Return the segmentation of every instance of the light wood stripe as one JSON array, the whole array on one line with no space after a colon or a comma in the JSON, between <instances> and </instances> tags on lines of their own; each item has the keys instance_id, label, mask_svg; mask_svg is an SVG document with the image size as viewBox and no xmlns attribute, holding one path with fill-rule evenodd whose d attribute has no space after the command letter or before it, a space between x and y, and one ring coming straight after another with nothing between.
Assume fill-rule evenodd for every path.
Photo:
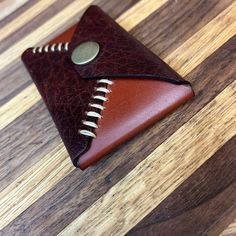
<instances>
[{"instance_id":1,"label":"light wood stripe","mask_svg":"<svg viewBox=\"0 0 236 236\"><path fill-rule=\"evenodd\" d=\"M0 41L1 41L8 36L19 29L26 24L31 21L31 20L53 4L54 3L58 0L48 0L46 1L42 0L37 2L28 9L18 16L8 24L4 26L4 27L0 29Z\"/></svg>"},{"instance_id":2,"label":"light wood stripe","mask_svg":"<svg viewBox=\"0 0 236 236\"><path fill-rule=\"evenodd\" d=\"M234 222L229 225L220 235L221 236L231 236L236 235L236 220L235 218Z\"/></svg>"},{"instance_id":3,"label":"light wood stripe","mask_svg":"<svg viewBox=\"0 0 236 236\"><path fill-rule=\"evenodd\" d=\"M59 235L95 235L113 235L122 235L126 233L173 191L209 158L226 142L236 134L235 126L236 128L236 107L235 103L236 97L236 80L224 90L213 100L164 142L143 161L137 166L125 177L113 187L75 220L62 231ZM219 122L219 117L221 117L221 122Z\"/></svg>"},{"instance_id":4,"label":"light wood stripe","mask_svg":"<svg viewBox=\"0 0 236 236\"><path fill-rule=\"evenodd\" d=\"M40 96L35 86L29 86L11 100L0 107L0 130L5 127L22 114L26 111L31 108L33 104L40 100Z\"/></svg>"},{"instance_id":5,"label":"light wood stripe","mask_svg":"<svg viewBox=\"0 0 236 236\"><path fill-rule=\"evenodd\" d=\"M228 40L236 33L236 2L232 4L224 11L211 21L199 31L196 33L187 41L180 47L164 59L164 60L174 68L183 76L184 76L188 73L210 55L218 48L222 45ZM9 111L11 110L14 112L6 113L4 117L0 117L0 124L5 124L0 126L0 128L3 128L10 123L16 119L19 115L23 114L26 110L22 109L20 114L13 114L21 100L14 99L15 104L10 101L4 105L4 109ZM31 85L21 92L25 95L19 95L18 97L26 96L31 97L36 91L35 85ZM125 28L130 25L128 22L135 22L134 18L130 14L130 18L122 19L122 16L120 17L121 21L117 21ZM30 99L32 106L41 99L38 94L33 96L35 97ZM227 31L227 35L224 29L225 24L221 24L220 21L224 22L228 22L227 24L228 25L227 29L232 29L231 31ZM150 9L150 14L153 12L154 6L150 5L151 6L145 9ZM136 24L132 23L133 27L134 26L141 22L138 21ZM2 114L2 109L0 106L0 114ZM213 47L211 42L215 42ZM200 45L197 39L201 41ZM136 5L132 8L136 9ZM127 10L130 11L136 11L134 10ZM215 28L216 32L213 32ZM234 19L232 22L232 17ZM205 46L200 46L202 44ZM194 51L196 53L191 53ZM235 26L234 28L231 26ZM197 59L193 58L197 57Z\"/></svg>"},{"instance_id":6,"label":"light wood stripe","mask_svg":"<svg viewBox=\"0 0 236 236\"><path fill-rule=\"evenodd\" d=\"M17 205L14 199L14 200L10 201L9 200L6 210L7 215L3 214L0 218L7 219L9 220L7 221L4 220L0 226L0 228L7 224L11 221L18 215L30 206L28 202L22 203L20 200ZM8 195L12 190L13 189L18 188L18 183L21 182L27 181L29 186L34 186L31 188L29 188L24 185L25 187L20 186L21 190L21 195L27 195L27 192L35 191L35 187L33 183L29 184L31 180L34 181L34 177L33 179L30 175L24 175L16 179L16 180L0 193L0 198L4 199L9 197L5 196ZM66 151L64 147L62 145L62 148L58 150L61 154L60 159L61 157L63 161L66 157L69 159ZM31 199L31 203L35 201L45 193L48 191L40 191L38 195L36 195ZM54 179L54 183L56 183L67 175L69 174L69 172L67 173L63 173L66 175L62 176L55 176ZM39 180L43 181L44 175L40 172L38 172L36 178L39 182ZM39 165L43 165L41 164L48 160L44 158L43 158ZM206 51L205 57L208 57L210 54ZM58 158L57 156L53 155L49 158ZM192 42L192 47L195 47L194 44L196 42ZM68 160L68 165L71 166L71 164ZM36 188L38 187L42 189L39 184ZM38 163L34 165L38 167ZM49 165L48 169L52 168ZM189 47L190 52L191 51L191 47ZM190 70L186 72L189 74ZM55 160L51 160L52 163ZM54 168L58 168L56 165ZM31 173L31 171L30 171L26 173ZM68 168L68 169L73 170L73 169ZM10 214L11 212L15 214ZM45 166L47 165L42 164ZM41 171L43 171L42 168ZM12 209L12 211L9 210Z\"/></svg>"},{"instance_id":7,"label":"light wood stripe","mask_svg":"<svg viewBox=\"0 0 236 236\"><path fill-rule=\"evenodd\" d=\"M70 172L74 169L69 158L67 153L62 143L53 150L36 164L30 168L24 173L20 177L17 182L8 186L7 188L0 193L0 230L4 227L9 223L32 204L41 196L48 191L63 178Z\"/></svg>"},{"instance_id":8,"label":"light wood stripe","mask_svg":"<svg viewBox=\"0 0 236 236\"><path fill-rule=\"evenodd\" d=\"M206 52L211 54L222 45L226 42L233 36L235 35L236 31L236 2L235 0L233 4L232 4L206 25L199 31L186 41L182 46L178 48L165 58L165 61L169 64L182 75L185 76L188 72L194 69L196 65L200 64L204 60L206 59ZM175 60L177 56L178 60ZM194 42L194 47L192 46ZM191 47L191 50L188 49Z\"/></svg>"},{"instance_id":9,"label":"light wood stripe","mask_svg":"<svg viewBox=\"0 0 236 236\"><path fill-rule=\"evenodd\" d=\"M30 0L10 0L4 1L4 0L0 2L0 20L2 20L13 12L17 10L18 8L22 6Z\"/></svg>"},{"instance_id":10,"label":"light wood stripe","mask_svg":"<svg viewBox=\"0 0 236 236\"><path fill-rule=\"evenodd\" d=\"M4 104L4 106L0 107L0 124L0 130L7 126L9 124L22 114L28 109L38 102L41 98L34 84L32 84L26 88L22 91L10 101ZM139 3L135 4L133 7L128 10L128 13L125 12L124 15L127 17L123 17L123 13L117 20L117 21L120 25L126 29L126 26L129 27L132 25L132 27L134 27L139 24L141 20L151 14L164 4L167 0L162 0L159 4L155 4L155 2L153 1L144 0ZM143 17L138 17L136 18L137 15L133 16L130 12L136 12L139 16L141 9L140 7L144 5L145 3L146 5L144 15ZM27 97L29 101L20 109L19 108L19 104L22 103L22 97ZM40 28L36 30L35 35L30 36L29 34L29 38L33 38L31 37L37 38L37 35L42 31L41 26ZM21 49L23 50L26 48L24 47ZM1 115L2 114L4 114L4 116ZM53 31L52 28L51 31ZM133 28L128 28L131 29ZM1 55L0 58L1 60ZM0 66L1 68L1 63ZM19 112L14 112L17 111Z\"/></svg>"},{"instance_id":11,"label":"light wood stripe","mask_svg":"<svg viewBox=\"0 0 236 236\"><path fill-rule=\"evenodd\" d=\"M142 0L139 2L133 7L128 10L117 19L117 22L128 31L132 29L133 28L147 17L153 12L155 11L167 2L167 0L158 0L160 1L153 0L145 1L147 0Z\"/></svg>"}]
</instances>

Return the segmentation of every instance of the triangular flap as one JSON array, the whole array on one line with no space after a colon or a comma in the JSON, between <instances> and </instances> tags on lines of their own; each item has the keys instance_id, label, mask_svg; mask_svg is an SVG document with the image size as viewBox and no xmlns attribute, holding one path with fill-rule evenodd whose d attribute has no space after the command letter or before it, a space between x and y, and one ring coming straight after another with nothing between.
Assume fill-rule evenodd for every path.
<instances>
[{"instance_id":1,"label":"triangular flap","mask_svg":"<svg viewBox=\"0 0 236 236\"><path fill-rule=\"evenodd\" d=\"M80 21L75 31L70 44L69 49L70 54L72 54L73 50L80 44L87 41L96 41L100 46L100 52L93 62L83 65L74 65L78 73L84 78L99 78L103 77L118 78L122 77L127 78L129 77L152 78L163 80L177 84L188 84L188 82L182 79L177 73L158 57L117 24L115 21L96 6L91 6L86 11Z\"/></svg>"}]
</instances>

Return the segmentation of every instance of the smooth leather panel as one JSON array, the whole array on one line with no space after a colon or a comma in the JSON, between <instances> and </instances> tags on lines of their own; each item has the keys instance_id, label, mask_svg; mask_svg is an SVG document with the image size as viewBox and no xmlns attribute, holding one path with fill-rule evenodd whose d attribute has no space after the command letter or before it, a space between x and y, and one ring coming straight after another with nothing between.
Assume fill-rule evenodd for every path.
<instances>
[{"instance_id":1,"label":"smooth leather panel","mask_svg":"<svg viewBox=\"0 0 236 236\"><path fill-rule=\"evenodd\" d=\"M93 164L110 152L116 147L126 141L133 136L150 125L156 122L162 118L192 97L194 96L191 86L185 85L178 85L156 80L146 80L131 78L133 79L117 79L113 80L114 84L109 86L113 93L108 94L108 101L104 103L105 109L102 113L103 118L98 121L99 128L96 130L97 138L93 140L89 149L79 159L79 168L84 169Z\"/></svg>"}]
</instances>

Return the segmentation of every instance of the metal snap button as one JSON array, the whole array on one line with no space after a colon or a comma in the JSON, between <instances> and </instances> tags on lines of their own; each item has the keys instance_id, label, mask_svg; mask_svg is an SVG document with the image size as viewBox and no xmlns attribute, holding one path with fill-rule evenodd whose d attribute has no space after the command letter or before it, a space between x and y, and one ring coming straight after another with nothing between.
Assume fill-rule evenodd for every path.
<instances>
[{"instance_id":1,"label":"metal snap button","mask_svg":"<svg viewBox=\"0 0 236 236\"><path fill-rule=\"evenodd\" d=\"M75 48L72 53L71 58L72 62L78 65L83 65L88 63L94 60L98 54L100 49L100 47L98 43L93 41L89 41L82 43Z\"/></svg>"}]
</instances>

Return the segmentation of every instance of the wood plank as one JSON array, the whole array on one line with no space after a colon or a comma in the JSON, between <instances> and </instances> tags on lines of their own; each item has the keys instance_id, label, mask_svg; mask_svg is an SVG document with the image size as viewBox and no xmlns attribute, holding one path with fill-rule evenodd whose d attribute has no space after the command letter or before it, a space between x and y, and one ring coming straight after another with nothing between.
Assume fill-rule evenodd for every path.
<instances>
[{"instance_id":1,"label":"wood plank","mask_svg":"<svg viewBox=\"0 0 236 236\"><path fill-rule=\"evenodd\" d=\"M236 18L234 18L236 15L236 4L235 0L232 4L223 11L216 17L190 38L183 44L177 49L165 58L165 61L169 64L182 75L186 75L190 71L194 69L196 65L200 64L204 60L206 59L206 53L212 53L231 38L236 32ZM193 42L195 43L193 48ZM175 60L177 56L178 60ZM191 50L188 49L191 47Z\"/></svg>"},{"instance_id":2,"label":"wood plank","mask_svg":"<svg viewBox=\"0 0 236 236\"><path fill-rule=\"evenodd\" d=\"M155 0L150 0L147 2L146 0L142 0L137 4L136 3L135 7L131 8L123 14L117 19L117 22L124 28L128 31L129 31L141 22L155 11L164 5L167 1L168 0L159 0L158 2ZM129 20L131 19L136 19L134 20Z\"/></svg>"},{"instance_id":3,"label":"wood plank","mask_svg":"<svg viewBox=\"0 0 236 236\"><path fill-rule=\"evenodd\" d=\"M29 1L30 0L10 0L6 1L6 0L4 2L4 0L0 2L0 20L2 20L13 12L15 11Z\"/></svg>"},{"instance_id":4,"label":"wood plank","mask_svg":"<svg viewBox=\"0 0 236 236\"><path fill-rule=\"evenodd\" d=\"M18 117L22 114L22 111L26 111L32 107L32 103L36 101L36 102L40 100L40 96L38 92L35 88L34 86L30 86L17 95L7 103L6 103L0 107L0 116L1 118L0 129L2 129L12 122L13 120L8 118L12 117L13 118L14 116L14 119ZM11 109L11 108L15 106L15 109ZM20 107L19 104L23 104ZM14 105L18 104L17 106Z\"/></svg>"},{"instance_id":5,"label":"wood plank","mask_svg":"<svg viewBox=\"0 0 236 236\"><path fill-rule=\"evenodd\" d=\"M90 235L95 232L98 235L122 235L138 223L142 218L159 204L208 159L217 151L216 147L220 147L236 134L235 125L236 127L236 109L235 105L236 93L236 80L222 92L164 142L147 157L126 176L114 186L61 232L59 235ZM217 122L220 115L222 123Z\"/></svg>"},{"instance_id":6,"label":"wood plank","mask_svg":"<svg viewBox=\"0 0 236 236\"><path fill-rule=\"evenodd\" d=\"M235 218L234 222L229 225L226 230L225 230L219 235L222 236L234 236L236 233L236 220Z\"/></svg>"},{"instance_id":7,"label":"wood plank","mask_svg":"<svg viewBox=\"0 0 236 236\"><path fill-rule=\"evenodd\" d=\"M211 227L207 233L210 236L212 236L219 235L225 231L230 228L230 222L231 224L233 220L231 220L236 218L236 205L235 200L234 202L229 210L216 222Z\"/></svg>"},{"instance_id":8,"label":"wood plank","mask_svg":"<svg viewBox=\"0 0 236 236\"><path fill-rule=\"evenodd\" d=\"M209 229L229 212L235 203L236 195L236 136L229 141L219 150L195 172L181 185L173 192L147 216L132 229L127 235L131 236L132 235L138 236L145 235L171 235L174 231L176 236L193 235L209 235Z\"/></svg>"},{"instance_id":9,"label":"wood plank","mask_svg":"<svg viewBox=\"0 0 236 236\"><path fill-rule=\"evenodd\" d=\"M51 5L56 2L56 0L52 0L46 1L40 0L33 5L24 12L21 14L8 24L7 24L3 27L0 30L0 41L4 40L5 38L11 34L16 31L34 18L39 14L49 7ZM9 7L9 2L8 5Z\"/></svg>"}]
</instances>

